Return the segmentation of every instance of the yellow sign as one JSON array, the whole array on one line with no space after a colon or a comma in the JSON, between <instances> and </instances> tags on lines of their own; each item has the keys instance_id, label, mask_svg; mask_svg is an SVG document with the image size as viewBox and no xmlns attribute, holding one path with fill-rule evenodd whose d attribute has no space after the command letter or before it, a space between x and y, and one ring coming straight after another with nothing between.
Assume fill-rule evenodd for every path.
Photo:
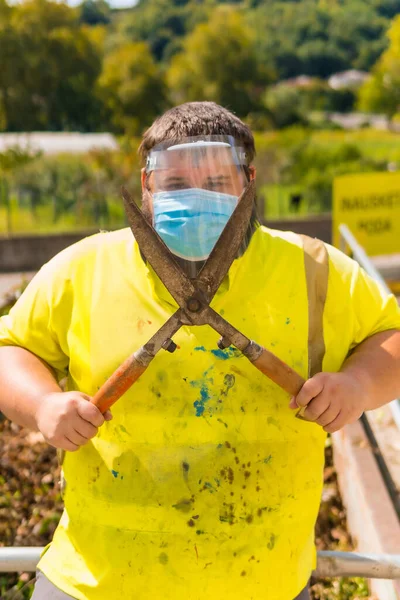
<instances>
[{"instance_id":1,"label":"yellow sign","mask_svg":"<svg viewBox=\"0 0 400 600\"><path fill-rule=\"evenodd\" d=\"M369 255L388 254L400 252L400 173L372 173L370 174L347 175L335 178L333 188L333 244L339 248L339 225L343 223L347 225L357 240Z\"/></svg>"}]
</instances>

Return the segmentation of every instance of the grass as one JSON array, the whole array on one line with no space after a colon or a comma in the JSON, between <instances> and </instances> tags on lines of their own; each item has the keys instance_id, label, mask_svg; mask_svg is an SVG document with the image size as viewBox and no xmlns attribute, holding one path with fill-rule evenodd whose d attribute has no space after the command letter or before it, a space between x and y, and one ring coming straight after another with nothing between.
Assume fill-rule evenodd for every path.
<instances>
[{"instance_id":1,"label":"grass","mask_svg":"<svg viewBox=\"0 0 400 600\"><path fill-rule=\"evenodd\" d=\"M264 216L266 219L271 218L295 218L299 216L304 217L311 213L307 203L302 200L298 210L295 210L291 205L291 196L295 194L301 194L301 186L291 185L268 184L261 187L258 191L258 196L263 196L265 200L265 205Z\"/></svg>"},{"instance_id":2,"label":"grass","mask_svg":"<svg viewBox=\"0 0 400 600\"><path fill-rule=\"evenodd\" d=\"M390 162L400 161L400 134L392 132L372 130L373 129L362 129L358 131L321 131L312 133L312 140L323 148L324 146L329 147L338 146L344 143L354 144L360 148L366 156L378 160L386 160Z\"/></svg>"},{"instance_id":3,"label":"grass","mask_svg":"<svg viewBox=\"0 0 400 600\"><path fill-rule=\"evenodd\" d=\"M321 149L338 147L343 144L353 144L359 147L367 156L378 160L382 159L390 161L400 161L400 133L370 129L361 129L356 131L329 130L311 131L308 132L312 142L319 146ZM256 145L262 147L267 148L279 144L284 140L286 136L289 138L296 137L295 133L293 134L282 131L275 131L256 134ZM303 130L299 129L297 138L301 136Z\"/></svg>"},{"instance_id":4,"label":"grass","mask_svg":"<svg viewBox=\"0 0 400 600\"><path fill-rule=\"evenodd\" d=\"M11 210L10 227L8 223L7 212L5 207L0 206L0 235L17 234L50 234L91 229L116 229L125 226L124 215L122 205L115 201L108 201L110 217L107 221L104 217L100 217L97 222L89 216L84 216L80 218L74 213L63 213L54 223L52 206L48 204L37 207L35 216L28 208L20 208L17 204L16 199L12 197L11 206Z\"/></svg>"}]
</instances>

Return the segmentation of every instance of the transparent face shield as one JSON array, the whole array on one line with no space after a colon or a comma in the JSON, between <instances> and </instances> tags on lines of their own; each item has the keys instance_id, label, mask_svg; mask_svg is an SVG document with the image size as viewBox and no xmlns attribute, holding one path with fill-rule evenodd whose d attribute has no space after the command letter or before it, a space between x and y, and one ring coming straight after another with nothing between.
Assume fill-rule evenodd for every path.
<instances>
[{"instance_id":1,"label":"transparent face shield","mask_svg":"<svg viewBox=\"0 0 400 600\"><path fill-rule=\"evenodd\" d=\"M245 169L247 164L245 152L230 136L200 136L193 138L183 138L177 142L164 143L153 148L148 157L146 168L148 186L151 192L152 225L171 251L181 262L190 276L195 276L199 269L199 265L207 259L235 208L248 182Z\"/></svg>"}]
</instances>

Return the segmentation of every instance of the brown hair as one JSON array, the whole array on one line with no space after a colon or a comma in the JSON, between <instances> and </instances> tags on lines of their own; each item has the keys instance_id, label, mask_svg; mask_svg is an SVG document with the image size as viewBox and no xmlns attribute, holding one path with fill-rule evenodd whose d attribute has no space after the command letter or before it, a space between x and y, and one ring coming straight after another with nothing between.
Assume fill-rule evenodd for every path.
<instances>
[{"instance_id":1,"label":"brown hair","mask_svg":"<svg viewBox=\"0 0 400 600\"><path fill-rule=\"evenodd\" d=\"M164 141L178 141L185 137L192 137L200 135L230 135L243 146L246 153L247 166L251 164L255 155L255 147L253 135L249 127L230 111L213 102L204 101L185 103L176 107L172 108L156 119L144 134L139 148L139 152L144 164L149 153L153 147Z\"/></svg>"}]
</instances>

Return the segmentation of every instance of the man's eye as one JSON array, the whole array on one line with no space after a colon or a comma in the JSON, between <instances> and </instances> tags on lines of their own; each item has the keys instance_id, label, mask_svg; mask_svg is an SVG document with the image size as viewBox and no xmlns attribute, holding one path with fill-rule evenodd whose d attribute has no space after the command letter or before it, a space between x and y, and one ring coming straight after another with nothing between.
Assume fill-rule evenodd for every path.
<instances>
[{"instance_id":1,"label":"man's eye","mask_svg":"<svg viewBox=\"0 0 400 600\"><path fill-rule=\"evenodd\" d=\"M176 183L172 184L169 184L165 187L166 191L175 191L185 189L187 186L186 187L184 183Z\"/></svg>"},{"instance_id":2,"label":"man's eye","mask_svg":"<svg viewBox=\"0 0 400 600\"><path fill-rule=\"evenodd\" d=\"M207 183L207 189L212 190L221 190L223 187L223 183L221 182L212 182L212 181Z\"/></svg>"}]
</instances>

